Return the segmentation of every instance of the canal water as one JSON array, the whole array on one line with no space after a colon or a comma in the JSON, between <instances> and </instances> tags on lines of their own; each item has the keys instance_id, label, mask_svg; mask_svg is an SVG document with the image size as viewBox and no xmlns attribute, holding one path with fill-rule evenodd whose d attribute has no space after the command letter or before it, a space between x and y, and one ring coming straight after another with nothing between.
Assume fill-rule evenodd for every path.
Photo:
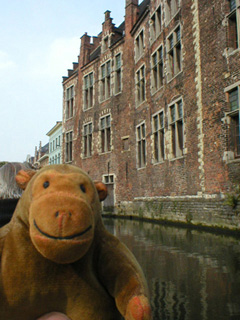
<instances>
[{"instance_id":1,"label":"canal water","mask_svg":"<svg viewBox=\"0 0 240 320\"><path fill-rule=\"evenodd\" d=\"M131 220L113 219L104 218L104 223L108 230L122 240L134 254L142 267L148 283L153 314L153 320L240 320L240 240L234 237L181 228L165 226L152 223Z\"/></svg>"}]
</instances>

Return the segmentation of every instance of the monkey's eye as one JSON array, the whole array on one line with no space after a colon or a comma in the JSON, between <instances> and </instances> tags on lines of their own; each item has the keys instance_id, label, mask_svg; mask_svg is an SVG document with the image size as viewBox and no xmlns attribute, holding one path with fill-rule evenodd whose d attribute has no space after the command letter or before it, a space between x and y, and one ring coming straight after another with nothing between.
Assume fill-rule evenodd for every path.
<instances>
[{"instance_id":1,"label":"monkey's eye","mask_svg":"<svg viewBox=\"0 0 240 320\"><path fill-rule=\"evenodd\" d=\"M45 189L49 187L50 184L49 181L45 181L43 184L43 186Z\"/></svg>"},{"instance_id":2,"label":"monkey's eye","mask_svg":"<svg viewBox=\"0 0 240 320\"><path fill-rule=\"evenodd\" d=\"M81 183L80 188L83 193L86 193L86 189L84 185L82 184Z\"/></svg>"}]
</instances>

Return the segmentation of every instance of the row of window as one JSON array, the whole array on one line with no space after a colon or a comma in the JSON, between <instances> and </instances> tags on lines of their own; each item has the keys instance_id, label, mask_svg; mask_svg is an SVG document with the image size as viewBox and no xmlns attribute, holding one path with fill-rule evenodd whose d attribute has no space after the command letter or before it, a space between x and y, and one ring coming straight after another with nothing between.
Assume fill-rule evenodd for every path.
<instances>
[{"instance_id":1,"label":"row of window","mask_svg":"<svg viewBox=\"0 0 240 320\"><path fill-rule=\"evenodd\" d=\"M164 73L165 69L168 82L182 70L182 56L181 29L180 24L166 37L166 63L164 69L164 49L162 45L151 55L151 92L154 93L163 85ZM100 69L99 86L99 101L102 102L108 99L111 95L111 84L112 62L114 66L114 94L116 95L122 91L122 57L120 52L115 56L114 61L110 60L101 65ZM237 5L237 0L227 0L229 7L229 14L227 15L228 25L228 47L235 49L239 48L240 36L239 26L240 16L240 10ZM92 71L83 78L83 109L87 110L93 107L94 103L94 84L96 80ZM143 64L135 74L136 96L136 104L139 105L145 100L145 78L146 68ZM162 24L162 10L160 5L150 18L150 39L155 40L161 32ZM66 119L73 117L74 103L74 85L66 90ZM135 39L135 59L137 62L144 53L144 29L142 29ZM178 0L166 0L166 14L167 20L171 19L177 12L179 8Z\"/></svg>"},{"instance_id":2,"label":"row of window","mask_svg":"<svg viewBox=\"0 0 240 320\"><path fill-rule=\"evenodd\" d=\"M172 156L174 158L181 157L183 154L183 105L181 99L169 106L169 124L171 132ZM165 122L163 110L152 117L152 133L154 141L154 161L155 163L163 161L165 158L165 132L164 125ZM101 118L99 126L100 140L100 153L111 152L111 116L108 115ZM136 128L137 149L138 159L138 167L141 168L146 165L146 134L145 121L138 126ZM83 126L83 158L92 157L93 143L93 123L89 122ZM73 136L71 131L66 134L66 162L72 162L72 142ZM122 140L122 145L123 151L129 150L129 137L124 137Z\"/></svg>"},{"instance_id":3,"label":"row of window","mask_svg":"<svg viewBox=\"0 0 240 320\"><path fill-rule=\"evenodd\" d=\"M149 23L150 27L150 43L154 42L158 37L160 34L162 30L162 9L161 5L160 5L151 16L150 19ZM144 33L144 29L142 29L136 37L135 40L135 60L136 62L143 56L144 52L145 44ZM168 21L172 19L174 15L178 12L179 8L179 1L177 0L167 0L166 3L166 21ZM167 36L167 41L171 41L173 42L173 39L171 40L172 35Z\"/></svg>"},{"instance_id":4,"label":"row of window","mask_svg":"<svg viewBox=\"0 0 240 320\"><path fill-rule=\"evenodd\" d=\"M100 92L99 99L101 103L111 97L111 75L112 71L111 60L101 65L100 72L100 82L99 86ZM94 103L94 74L95 73L91 72L85 76L84 75L83 82L83 109L87 110L93 107ZM114 72L114 94L116 95L122 91L122 69L121 52L115 56L114 65L115 65ZM74 86L70 86L66 91L66 109L65 113L66 115L66 119L73 117L74 103Z\"/></svg>"},{"instance_id":5,"label":"row of window","mask_svg":"<svg viewBox=\"0 0 240 320\"><path fill-rule=\"evenodd\" d=\"M167 66L166 70L167 76L167 80L169 81L177 74L181 71L182 67L182 56L181 33L181 28L179 24L171 33L167 38L166 43L166 58ZM151 56L152 82L152 92L158 88L163 85L164 70L163 65L163 57L164 53L162 44ZM144 51L144 34L142 30L135 40L135 53L137 60L143 55Z\"/></svg>"},{"instance_id":6,"label":"row of window","mask_svg":"<svg viewBox=\"0 0 240 320\"><path fill-rule=\"evenodd\" d=\"M169 81L179 73L182 69L182 60L181 37L181 33L180 26L177 26L168 38L166 52L167 56L166 61L166 70L167 80ZM160 45L158 49L152 54L151 59L151 89L152 95L163 86L164 76L165 76L164 71L163 46L164 45ZM144 63L136 72L136 105L138 105L145 101L146 95L146 91L145 70L146 68Z\"/></svg>"},{"instance_id":7,"label":"row of window","mask_svg":"<svg viewBox=\"0 0 240 320\"><path fill-rule=\"evenodd\" d=\"M170 79L179 73L182 69L181 62L181 39L180 26L178 26L169 37L167 47L167 71L168 79ZM151 87L152 93L156 92L163 84L164 74L163 47L162 45L151 55ZM111 60L101 65L100 80L100 93L99 98L101 102L107 99L111 96ZM83 91L83 109L87 110L93 107L94 103L94 73L92 72L84 76ZM141 104L146 98L146 80L145 63L136 72L135 78L136 90L136 105ZM114 91L116 95L122 91L122 71L121 52L115 58L114 81ZM74 87L67 88L66 115L67 119L73 116L74 94Z\"/></svg>"},{"instance_id":8,"label":"row of window","mask_svg":"<svg viewBox=\"0 0 240 320\"><path fill-rule=\"evenodd\" d=\"M61 153L57 153L59 154L54 156L55 157L51 157L49 158L49 162L50 166L52 164L60 164L61 162Z\"/></svg>"},{"instance_id":9,"label":"row of window","mask_svg":"<svg viewBox=\"0 0 240 320\"><path fill-rule=\"evenodd\" d=\"M178 158L183 156L184 141L183 118L183 107L182 98L169 106L169 127L171 135L171 158ZM162 162L165 158L165 129L164 125L165 121L164 116L164 112L162 111L152 116L152 124L153 146L153 157L154 163ZM137 152L138 168L142 168L146 166L146 126L144 122L137 126Z\"/></svg>"},{"instance_id":10,"label":"row of window","mask_svg":"<svg viewBox=\"0 0 240 320\"><path fill-rule=\"evenodd\" d=\"M168 114L168 130L170 130L171 143L171 158L178 158L184 155L184 132L183 109L183 102L181 98L169 105ZM240 126L239 122L240 112L240 88L238 84L226 92L229 106L229 112L227 112L227 117L229 118L228 139L229 145L227 146L228 150L233 152L235 157L240 157ZM166 158L165 149L165 136L166 132L165 125L166 121L165 118L164 111L161 111L152 116L153 157L154 163L162 162ZM108 115L100 118L99 126L100 142L100 153L111 152L111 116ZM145 121L136 127L137 156L138 168L142 168L146 166L146 126ZM93 143L93 123L89 122L83 126L83 158L92 157ZM66 162L72 162L72 147L73 133L69 131L66 135ZM129 150L129 137L122 137L122 150L125 151Z\"/></svg>"},{"instance_id":11,"label":"row of window","mask_svg":"<svg viewBox=\"0 0 240 320\"><path fill-rule=\"evenodd\" d=\"M100 86L99 84L100 93L99 98L101 102L110 98L111 94L111 77L112 67L111 65L112 61L110 60L101 65L100 70ZM94 76L93 72L92 72L85 76L84 75L83 94L83 106L84 110L92 108L94 103ZM121 53L119 53L115 56L114 63L114 94L116 95L122 91L122 70L121 68L122 64L122 60Z\"/></svg>"},{"instance_id":12,"label":"row of window","mask_svg":"<svg viewBox=\"0 0 240 320\"><path fill-rule=\"evenodd\" d=\"M59 136L50 142L49 151L50 153L54 151L56 149L60 147L61 147L61 135L59 135Z\"/></svg>"},{"instance_id":13,"label":"row of window","mask_svg":"<svg viewBox=\"0 0 240 320\"><path fill-rule=\"evenodd\" d=\"M229 13L227 16L228 24L228 47L235 49L239 48L240 42L239 25L238 27L240 14L238 8L239 4L239 0L227 0ZM151 16L149 21L150 29L150 43L156 40L160 34L162 30L162 9L161 4ZM165 18L167 23L175 16L178 11L180 7L179 0L166 0L165 3ZM135 59L136 61L140 58L143 53L144 45L144 34L142 29L135 40Z\"/></svg>"}]
</instances>

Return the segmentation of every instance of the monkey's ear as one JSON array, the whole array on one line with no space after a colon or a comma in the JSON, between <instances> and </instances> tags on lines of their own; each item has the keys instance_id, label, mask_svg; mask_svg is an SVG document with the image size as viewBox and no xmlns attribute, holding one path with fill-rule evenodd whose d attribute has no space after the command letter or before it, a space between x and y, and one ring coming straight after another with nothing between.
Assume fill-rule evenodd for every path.
<instances>
[{"instance_id":1,"label":"monkey's ear","mask_svg":"<svg viewBox=\"0 0 240 320\"><path fill-rule=\"evenodd\" d=\"M99 198L100 201L104 201L106 198L108 194L106 185L104 183L97 181L94 182L96 188L98 192Z\"/></svg>"},{"instance_id":2,"label":"monkey's ear","mask_svg":"<svg viewBox=\"0 0 240 320\"><path fill-rule=\"evenodd\" d=\"M28 183L35 174L37 172L33 170L20 170L17 174L15 178L16 181L18 186L22 189L25 190L27 186Z\"/></svg>"}]
</instances>

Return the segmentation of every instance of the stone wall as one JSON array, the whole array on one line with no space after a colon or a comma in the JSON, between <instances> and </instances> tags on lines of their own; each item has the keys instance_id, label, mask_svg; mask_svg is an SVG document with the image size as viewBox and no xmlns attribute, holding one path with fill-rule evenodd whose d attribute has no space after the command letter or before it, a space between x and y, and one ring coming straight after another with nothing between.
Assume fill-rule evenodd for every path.
<instances>
[{"instance_id":1,"label":"stone wall","mask_svg":"<svg viewBox=\"0 0 240 320\"><path fill-rule=\"evenodd\" d=\"M113 214L114 216L141 219L145 219L160 222L187 225L194 227L201 227L227 230L239 232L240 224L240 205L234 208L226 204L226 199L210 198L189 197L183 198L184 197L167 198L161 197L163 198L147 199L136 199L131 202L123 202L117 206ZM104 212L103 215L108 215L108 212Z\"/></svg>"}]
</instances>

